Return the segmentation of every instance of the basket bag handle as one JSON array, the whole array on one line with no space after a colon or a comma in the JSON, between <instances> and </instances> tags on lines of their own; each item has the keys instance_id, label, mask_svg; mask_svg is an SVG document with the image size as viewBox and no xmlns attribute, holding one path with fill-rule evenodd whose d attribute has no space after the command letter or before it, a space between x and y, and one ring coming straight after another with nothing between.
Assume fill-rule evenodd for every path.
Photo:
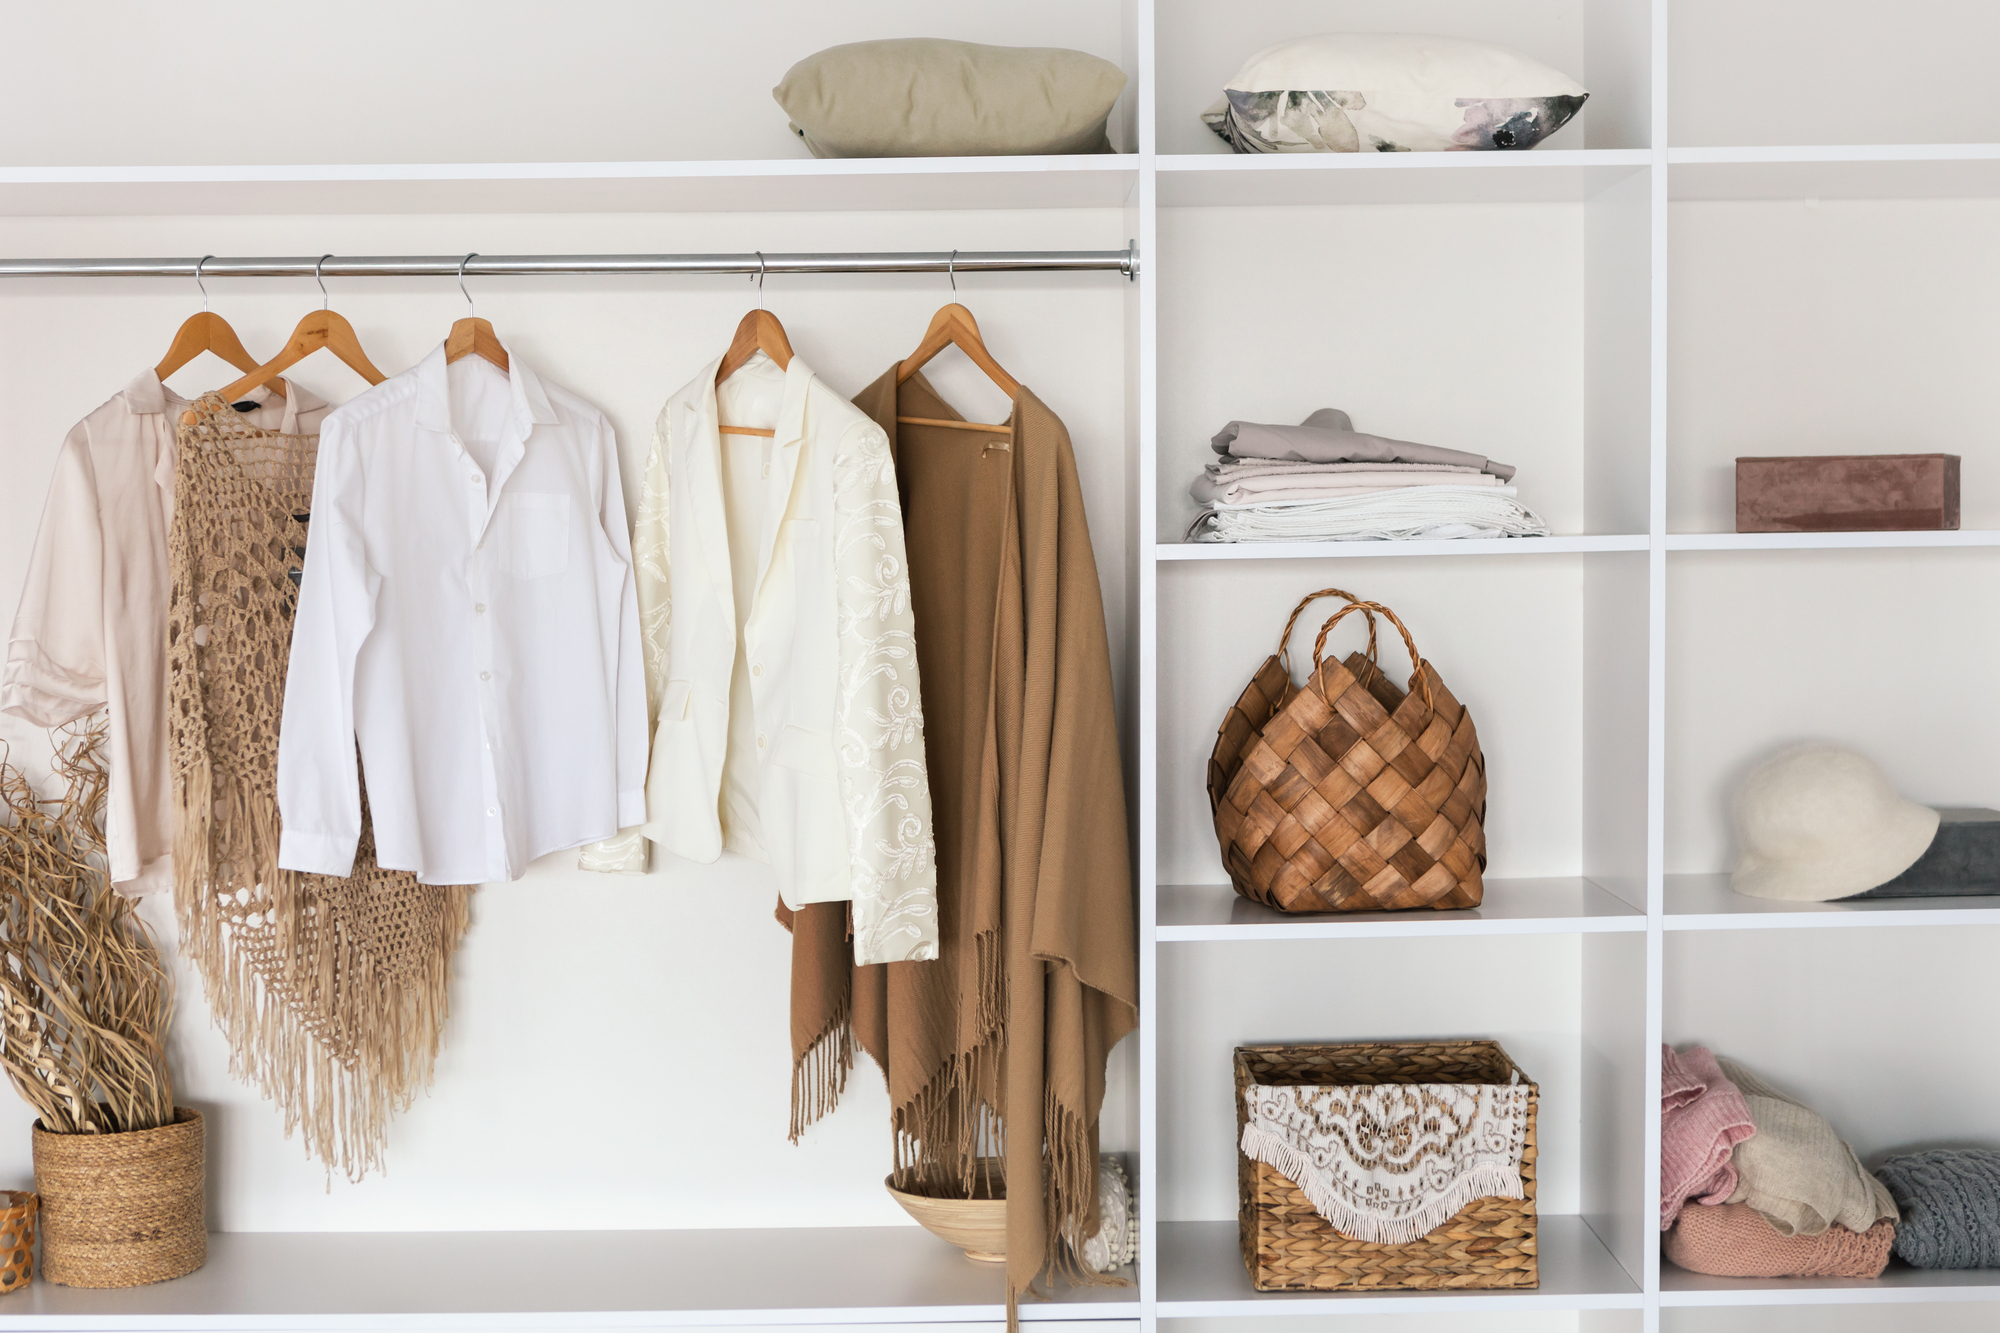
<instances>
[{"instance_id":1,"label":"basket bag handle","mask_svg":"<svg viewBox=\"0 0 2000 1333\"><path fill-rule=\"evenodd\" d=\"M1300 601L1288 620L1281 636L1278 657L1289 679L1292 669L1289 660L1289 639L1300 616L1311 603L1323 597L1336 596L1351 604L1373 606L1354 595L1341 589L1328 587L1308 594ZM1366 612L1369 631L1367 656L1372 663L1377 657L1377 629L1373 611Z\"/></svg>"},{"instance_id":2,"label":"basket bag handle","mask_svg":"<svg viewBox=\"0 0 2000 1333\"><path fill-rule=\"evenodd\" d=\"M1324 623L1315 641L1313 657L1313 681L1318 681L1324 657L1324 649L1328 636L1341 620L1357 610L1368 616L1370 621L1370 662L1374 661L1374 631L1373 614L1379 612L1395 626L1405 643L1412 665L1409 688L1413 690L1421 685L1426 706L1435 707L1428 678L1424 672L1425 664L1408 629L1394 612L1382 604L1355 600L1337 610Z\"/></svg>"}]
</instances>

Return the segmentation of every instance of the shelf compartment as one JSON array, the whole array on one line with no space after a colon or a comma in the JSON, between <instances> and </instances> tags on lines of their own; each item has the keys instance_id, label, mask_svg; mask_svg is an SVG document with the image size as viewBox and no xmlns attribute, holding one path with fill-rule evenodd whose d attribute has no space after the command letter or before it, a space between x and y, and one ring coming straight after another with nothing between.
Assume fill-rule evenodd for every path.
<instances>
[{"instance_id":1,"label":"shelf compartment","mask_svg":"<svg viewBox=\"0 0 2000 1333\"><path fill-rule=\"evenodd\" d=\"M1539 1287L1531 1289L1354 1291L1338 1292L1257 1292L1251 1285L1240 1254L1236 1221L1166 1222L1159 1228L1159 1317L1329 1316L1391 1313L1637 1309L1643 1304L1639 1288L1581 1217L1542 1214L1538 1221Z\"/></svg>"},{"instance_id":2,"label":"shelf compartment","mask_svg":"<svg viewBox=\"0 0 2000 1333\"><path fill-rule=\"evenodd\" d=\"M124 1290L86 1290L39 1281L7 1302L0 1326L24 1330L294 1330L362 1327L456 1329L866 1323L888 1324L1004 1320L1004 1273L999 1266L969 1262L956 1249L917 1227L679 1231L566 1231L387 1233L224 1233L211 1235L207 1266L179 1280ZM1137 1286L1072 1288L1059 1279L1050 1285L1054 1300L1021 1304L1022 1321L1137 1320Z\"/></svg>"},{"instance_id":3,"label":"shelf compartment","mask_svg":"<svg viewBox=\"0 0 2000 1333\"><path fill-rule=\"evenodd\" d=\"M1679 200L1893 199L2000 197L2000 144L1901 144L1715 148L1676 148L1668 151L1670 199Z\"/></svg>"},{"instance_id":4,"label":"shelf compartment","mask_svg":"<svg viewBox=\"0 0 2000 1333\"><path fill-rule=\"evenodd\" d=\"M1645 551L1650 539L1645 533L1538 537L1442 540L1230 543L1175 542L1158 544L1155 555L1162 561L1277 559L1373 558L1424 556L1462 556L1568 554Z\"/></svg>"},{"instance_id":5,"label":"shelf compartment","mask_svg":"<svg viewBox=\"0 0 2000 1333\"><path fill-rule=\"evenodd\" d=\"M1682 874L1665 876L1665 930L1714 930L1807 927L1870 927L2000 925L2000 895L1817 902L1797 902L1756 898L1734 893L1727 874Z\"/></svg>"},{"instance_id":6,"label":"shelf compartment","mask_svg":"<svg viewBox=\"0 0 2000 1333\"><path fill-rule=\"evenodd\" d=\"M2000 530L1958 530L1950 531L1882 531L1766 533L1670 533L1664 538L1667 551L1680 551L1963 548L2000 546Z\"/></svg>"},{"instance_id":7,"label":"shelf compartment","mask_svg":"<svg viewBox=\"0 0 2000 1333\"><path fill-rule=\"evenodd\" d=\"M485 213L809 211L1113 208L1126 204L1138 180L1137 158L1130 155L1023 157L587 162L543 162L121 167L0 167L0 216L195 215L390 213L478 214Z\"/></svg>"},{"instance_id":8,"label":"shelf compartment","mask_svg":"<svg viewBox=\"0 0 2000 1333\"><path fill-rule=\"evenodd\" d=\"M2000 1301L2000 1270L1918 1270L1893 1259L1889 1268L1877 1279L1740 1279L1697 1274L1662 1262L1660 1276L1660 1304L1664 1307L1918 1303L1978 1301Z\"/></svg>"},{"instance_id":9,"label":"shelf compartment","mask_svg":"<svg viewBox=\"0 0 2000 1333\"><path fill-rule=\"evenodd\" d=\"M1159 888L1157 939L1168 942L1383 938L1413 936L1558 934L1645 930L1646 915L1605 888L1585 878L1548 878L1540 879L1488 879L1481 908L1460 910L1290 915L1241 898L1229 885L1173 885Z\"/></svg>"},{"instance_id":10,"label":"shelf compartment","mask_svg":"<svg viewBox=\"0 0 2000 1333\"><path fill-rule=\"evenodd\" d=\"M1552 150L1522 152L1262 154L1177 154L1158 157L1159 201L1163 207L1371 204L1581 202L1649 168L1653 154L1644 149Z\"/></svg>"}]
</instances>

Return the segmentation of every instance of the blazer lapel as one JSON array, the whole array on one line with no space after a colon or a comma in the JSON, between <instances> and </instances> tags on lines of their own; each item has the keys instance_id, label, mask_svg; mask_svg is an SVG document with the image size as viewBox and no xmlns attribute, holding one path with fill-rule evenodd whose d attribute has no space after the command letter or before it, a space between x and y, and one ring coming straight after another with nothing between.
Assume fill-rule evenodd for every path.
<instances>
[{"instance_id":1,"label":"blazer lapel","mask_svg":"<svg viewBox=\"0 0 2000 1333\"><path fill-rule=\"evenodd\" d=\"M764 518L760 541L756 585L760 594L771 565L777 540L789 510L803 444L805 402L814 375L802 359L795 355L785 373L784 394L773 435L769 474L766 480Z\"/></svg>"},{"instance_id":2,"label":"blazer lapel","mask_svg":"<svg viewBox=\"0 0 2000 1333\"><path fill-rule=\"evenodd\" d=\"M700 539L702 560L713 592L724 611L723 623L734 626L736 619L726 515L726 499L721 478L719 416L715 390L715 374L719 360L702 372L700 393L682 405L683 419L675 424L687 437L686 472L689 489L688 501Z\"/></svg>"}]
</instances>

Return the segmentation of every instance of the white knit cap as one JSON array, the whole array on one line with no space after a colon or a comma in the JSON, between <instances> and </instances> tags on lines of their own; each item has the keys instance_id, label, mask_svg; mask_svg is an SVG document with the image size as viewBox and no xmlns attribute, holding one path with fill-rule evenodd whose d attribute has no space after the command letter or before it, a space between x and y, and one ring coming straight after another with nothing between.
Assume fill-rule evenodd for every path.
<instances>
[{"instance_id":1,"label":"white knit cap","mask_svg":"<svg viewBox=\"0 0 2000 1333\"><path fill-rule=\"evenodd\" d=\"M1795 901L1826 901L1864 892L1894 879L1916 862L1933 840L1941 818L1937 811L1903 799L1873 762L1855 751L1831 745L1811 744L1787 749L1756 768L1738 795L1736 812L1743 857L1733 877L1734 890L1745 895Z\"/></svg>"}]
</instances>

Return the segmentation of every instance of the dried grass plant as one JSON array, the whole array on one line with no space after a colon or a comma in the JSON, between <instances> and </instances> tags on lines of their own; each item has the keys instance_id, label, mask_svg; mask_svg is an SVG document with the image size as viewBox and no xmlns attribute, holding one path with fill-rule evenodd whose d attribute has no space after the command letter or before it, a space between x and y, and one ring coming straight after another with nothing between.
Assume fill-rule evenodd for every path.
<instances>
[{"instance_id":1,"label":"dried grass plant","mask_svg":"<svg viewBox=\"0 0 2000 1333\"><path fill-rule=\"evenodd\" d=\"M153 1128L173 1122L175 1101L164 1049L173 1006L171 979L133 900L111 889L101 823L107 790L106 727L100 713L58 730L53 768L65 788L61 797L44 799L21 771L0 756L0 1063L48 1131L67 1134L116 1133Z\"/></svg>"}]
</instances>

